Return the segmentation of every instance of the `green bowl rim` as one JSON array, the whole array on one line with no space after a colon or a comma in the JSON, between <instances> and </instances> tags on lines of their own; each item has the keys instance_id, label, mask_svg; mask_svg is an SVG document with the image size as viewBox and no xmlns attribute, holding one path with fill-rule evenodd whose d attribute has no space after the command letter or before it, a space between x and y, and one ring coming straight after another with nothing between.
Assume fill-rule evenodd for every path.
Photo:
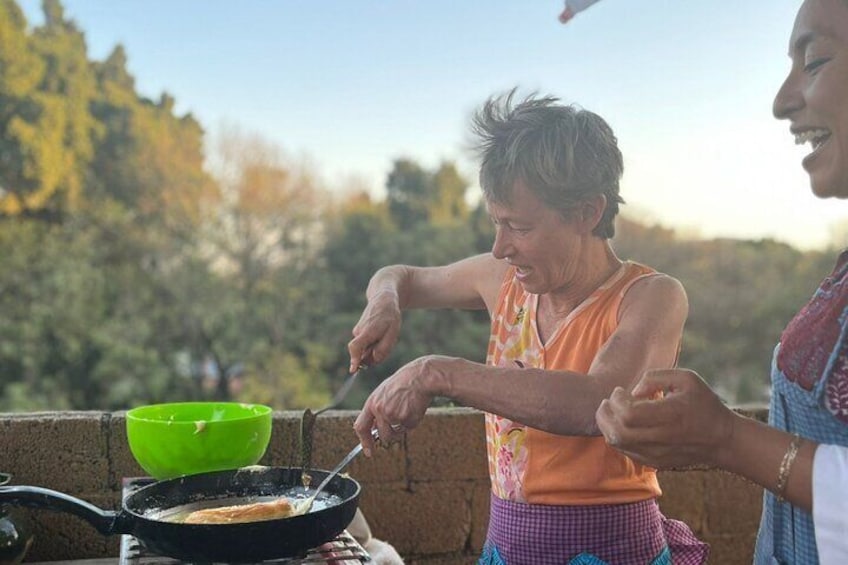
<instances>
[{"instance_id":1,"label":"green bowl rim","mask_svg":"<svg viewBox=\"0 0 848 565\"><path fill-rule=\"evenodd\" d=\"M194 421L175 421L171 422L158 418L151 418L141 417L135 414L143 409L162 408L176 406L199 405L231 405L243 407L258 408L262 410L258 413L248 414L223 420L229 422L241 421L256 418L267 416L274 411L270 406L259 403L250 403L230 401L187 401L185 402L175 402L151 404L143 405L132 408L126 412L126 419L141 422L176 424L189 424L194 425ZM217 421L208 423L216 423Z\"/></svg>"}]
</instances>

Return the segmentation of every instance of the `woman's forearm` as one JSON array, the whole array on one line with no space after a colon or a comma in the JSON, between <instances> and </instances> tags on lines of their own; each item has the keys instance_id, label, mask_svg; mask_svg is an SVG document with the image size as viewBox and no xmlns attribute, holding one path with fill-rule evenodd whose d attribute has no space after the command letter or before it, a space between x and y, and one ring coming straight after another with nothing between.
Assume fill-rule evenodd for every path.
<instances>
[{"instance_id":1,"label":"woman's forearm","mask_svg":"<svg viewBox=\"0 0 848 565\"><path fill-rule=\"evenodd\" d=\"M563 435L600 435L594 416L596 410L602 399L609 395L609 391L595 379L581 374L565 371L548 371L530 368L497 368L457 358L439 358L439 370L432 372L440 375L432 389L436 395L449 397L464 405L495 414L540 430Z\"/></svg>"},{"instance_id":2,"label":"woman's forearm","mask_svg":"<svg viewBox=\"0 0 848 565\"><path fill-rule=\"evenodd\" d=\"M408 301L408 294L409 268L404 265L393 265L380 268L370 280L366 290L366 297L369 301L374 299L379 295L385 293L396 298L399 309L404 310Z\"/></svg>"},{"instance_id":3,"label":"woman's forearm","mask_svg":"<svg viewBox=\"0 0 848 565\"><path fill-rule=\"evenodd\" d=\"M736 415L730 442L721 448L717 456L716 464L726 470L742 476L777 494L794 505L808 511L812 510L812 484L813 462L817 444L808 440L802 440L788 470L784 492L777 492L781 469L785 459L789 462L787 456L793 439L793 435L774 428L752 419Z\"/></svg>"}]
</instances>

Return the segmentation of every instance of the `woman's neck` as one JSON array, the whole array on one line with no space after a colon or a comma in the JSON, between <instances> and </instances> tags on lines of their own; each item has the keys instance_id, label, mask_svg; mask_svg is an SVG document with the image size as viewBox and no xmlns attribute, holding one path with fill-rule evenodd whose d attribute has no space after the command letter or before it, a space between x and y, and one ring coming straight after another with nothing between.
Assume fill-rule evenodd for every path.
<instances>
[{"instance_id":1,"label":"woman's neck","mask_svg":"<svg viewBox=\"0 0 848 565\"><path fill-rule=\"evenodd\" d=\"M566 315L578 306L620 269L623 263L615 254L608 240L604 240L598 243L603 246L602 250L592 250L591 259L579 262L575 275L569 283L562 288L540 296L540 309L544 303L551 313L559 315Z\"/></svg>"}]
</instances>

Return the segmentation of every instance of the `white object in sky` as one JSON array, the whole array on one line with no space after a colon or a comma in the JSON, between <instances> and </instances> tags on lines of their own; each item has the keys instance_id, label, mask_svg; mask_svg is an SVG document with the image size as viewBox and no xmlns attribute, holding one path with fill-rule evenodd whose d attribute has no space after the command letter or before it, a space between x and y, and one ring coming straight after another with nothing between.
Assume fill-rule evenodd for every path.
<instances>
[{"instance_id":1,"label":"white object in sky","mask_svg":"<svg viewBox=\"0 0 848 565\"><path fill-rule=\"evenodd\" d=\"M584 10L598 1L599 0L565 0L565 7L563 11L559 16L559 21L564 24L570 20L578 13Z\"/></svg>"}]
</instances>

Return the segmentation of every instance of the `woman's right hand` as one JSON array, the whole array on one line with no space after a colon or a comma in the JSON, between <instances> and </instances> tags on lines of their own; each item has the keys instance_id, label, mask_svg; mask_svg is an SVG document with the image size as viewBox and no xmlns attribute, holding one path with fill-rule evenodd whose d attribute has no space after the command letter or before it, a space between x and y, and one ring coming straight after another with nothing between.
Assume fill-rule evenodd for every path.
<instances>
[{"instance_id":1,"label":"woman's right hand","mask_svg":"<svg viewBox=\"0 0 848 565\"><path fill-rule=\"evenodd\" d=\"M690 466L696 464L721 464L724 451L730 448L736 416L695 372L687 369L647 370L630 393L618 387L608 399L603 400L596 413L597 424L610 445L635 460L653 467L662 468Z\"/></svg>"},{"instance_id":2,"label":"woman's right hand","mask_svg":"<svg viewBox=\"0 0 848 565\"><path fill-rule=\"evenodd\" d=\"M370 298L359 320L352 330L353 338L348 344L348 348L350 356L350 371L354 372L362 365L373 365L383 361L389 356L399 337L402 320L401 310L397 293L388 291L381 291Z\"/></svg>"}]
</instances>

